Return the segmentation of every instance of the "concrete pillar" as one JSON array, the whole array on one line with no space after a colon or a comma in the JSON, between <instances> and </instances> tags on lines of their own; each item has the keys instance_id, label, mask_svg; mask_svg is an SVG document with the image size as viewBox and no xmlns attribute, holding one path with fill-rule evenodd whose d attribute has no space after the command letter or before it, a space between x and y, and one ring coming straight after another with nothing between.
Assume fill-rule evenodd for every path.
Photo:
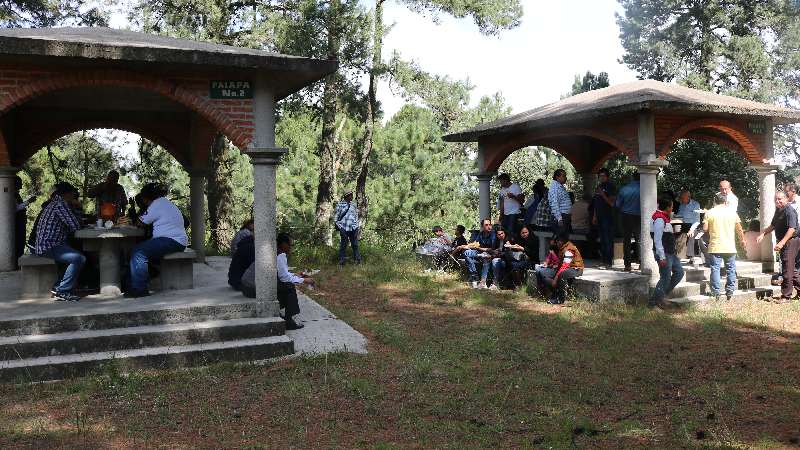
<instances>
[{"instance_id":1,"label":"concrete pillar","mask_svg":"<svg viewBox=\"0 0 800 450\"><path fill-rule=\"evenodd\" d=\"M640 175L640 189L641 229L639 242L640 246L639 253L641 262L640 269L642 273L650 275L650 284L654 286L659 277L658 267L653 254L653 244L650 232L651 215L657 209L657 178L661 168L667 165L666 161L657 158L655 150L655 139L654 116L650 111L639 114L638 121L638 151L639 161L635 164Z\"/></svg>"},{"instance_id":2,"label":"concrete pillar","mask_svg":"<svg viewBox=\"0 0 800 450\"><path fill-rule=\"evenodd\" d=\"M251 159L253 166L254 190L254 205L256 285L256 297L259 302L264 302L275 316L279 311L277 299L276 240L276 167L287 150L275 147L275 99L269 79L264 74L258 74L254 81L254 136L251 146L245 152Z\"/></svg>"},{"instance_id":3,"label":"concrete pillar","mask_svg":"<svg viewBox=\"0 0 800 450\"><path fill-rule=\"evenodd\" d=\"M205 262L205 213L206 203L205 190L206 171L192 171L190 174L190 216L192 237L191 244L191 248L195 250L197 262Z\"/></svg>"},{"instance_id":4,"label":"concrete pillar","mask_svg":"<svg viewBox=\"0 0 800 450\"><path fill-rule=\"evenodd\" d=\"M771 221L775 213L775 209L774 198L776 190L776 184L775 175L780 166L768 164L754 166L758 176L759 196L759 221L762 229L766 228ZM774 248L776 240L773 232L769 236L765 236L761 244L761 256L762 262L766 271L772 271L775 269Z\"/></svg>"},{"instance_id":5,"label":"concrete pillar","mask_svg":"<svg viewBox=\"0 0 800 450\"><path fill-rule=\"evenodd\" d=\"M13 167L0 167L0 272L11 271L16 270L15 251L15 216L16 206L15 187L14 180L17 173L18 169Z\"/></svg>"},{"instance_id":6,"label":"concrete pillar","mask_svg":"<svg viewBox=\"0 0 800 450\"><path fill-rule=\"evenodd\" d=\"M473 174L479 182L479 211L478 224L485 218L491 218L491 204L492 204L490 196L490 182L496 174L492 172L482 172Z\"/></svg>"}]
</instances>

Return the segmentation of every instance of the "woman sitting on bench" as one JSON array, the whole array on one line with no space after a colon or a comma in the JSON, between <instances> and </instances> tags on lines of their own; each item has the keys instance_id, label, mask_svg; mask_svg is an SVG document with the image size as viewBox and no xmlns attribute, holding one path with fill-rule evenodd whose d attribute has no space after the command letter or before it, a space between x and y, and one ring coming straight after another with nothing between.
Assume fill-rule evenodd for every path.
<instances>
[{"instance_id":1,"label":"woman sitting on bench","mask_svg":"<svg viewBox=\"0 0 800 450\"><path fill-rule=\"evenodd\" d=\"M545 269L537 272L538 281L543 290L543 294L549 298L547 303L554 304L564 304L568 293L568 289L572 281L583 274L584 264L583 258L575 245L569 241L569 232L563 232L557 237L556 242L559 249L558 254L560 261L559 269Z\"/></svg>"}]
</instances>

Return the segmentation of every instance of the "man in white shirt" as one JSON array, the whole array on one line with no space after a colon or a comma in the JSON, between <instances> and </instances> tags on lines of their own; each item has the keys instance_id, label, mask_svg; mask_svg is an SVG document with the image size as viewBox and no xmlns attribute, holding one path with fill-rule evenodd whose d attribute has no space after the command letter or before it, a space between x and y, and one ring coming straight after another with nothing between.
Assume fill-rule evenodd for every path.
<instances>
[{"instance_id":1,"label":"man in white shirt","mask_svg":"<svg viewBox=\"0 0 800 450\"><path fill-rule=\"evenodd\" d=\"M796 212L800 213L800 199L797 198L797 187L795 183L789 182L784 184L783 189L786 195L788 202L788 204L794 208Z\"/></svg>"},{"instance_id":2,"label":"man in white shirt","mask_svg":"<svg viewBox=\"0 0 800 450\"><path fill-rule=\"evenodd\" d=\"M139 225L153 225L153 234L152 238L138 244L132 251L130 263L130 289L125 293L125 297L134 298L148 296L148 264L150 260L159 259L170 253L183 251L189 243L184 224L184 219L180 211L172 202L165 198L163 190L157 184L151 183L144 186L140 194L147 211L139 217Z\"/></svg>"},{"instance_id":3,"label":"man in white shirt","mask_svg":"<svg viewBox=\"0 0 800 450\"><path fill-rule=\"evenodd\" d=\"M733 193L731 184L728 180L722 179L719 184L719 194L726 196L726 206L730 208L736 213L738 209L738 197Z\"/></svg>"},{"instance_id":4,"label":"man in white shirt","mask_svg":"<svg viewBox=\"0 0 800 450\"><path fill-rule=\"evenodd\" d=\"M511 182L510 177L506 172L498 176L497 179L501 186L498 196L497 206L500 216L500 222L503 229L516 234L517 230L517 224L521 211L522 204L525 202L525 197L519 185Z\"/></svg>"}]
</instances>

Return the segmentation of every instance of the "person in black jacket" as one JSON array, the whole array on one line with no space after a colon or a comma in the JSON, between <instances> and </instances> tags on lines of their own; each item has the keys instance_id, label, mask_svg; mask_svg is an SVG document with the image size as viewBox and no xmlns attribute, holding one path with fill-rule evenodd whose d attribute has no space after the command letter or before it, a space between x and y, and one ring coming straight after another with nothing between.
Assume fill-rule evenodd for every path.
<instances>
[{"instance_id":1,"label":"person in black jacket","mask_svg":"<svg viewBox=\"0 0 800 450\"><path fill-rule=\"evenodd\" d=\"M231 287L238 291L242 291L241 280L246 270L255 262L255 248L253 236L249 236L242 239L238 244L236 252L233 254L229 268L228 277L228 282Z\"/></svg>"}]
</instances>

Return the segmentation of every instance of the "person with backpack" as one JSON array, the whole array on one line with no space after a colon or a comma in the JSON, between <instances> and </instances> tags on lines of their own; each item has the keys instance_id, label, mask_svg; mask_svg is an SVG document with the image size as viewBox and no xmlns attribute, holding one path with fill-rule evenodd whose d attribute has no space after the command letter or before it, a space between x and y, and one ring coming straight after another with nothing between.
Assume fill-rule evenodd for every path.
<instances>
[{"instance_id":1,"label":"person with backpack","mask_svg":"<svg viewBox=\"0 0 800 450\"><path fill-rule=\"evenodd\" d=\"M347 245L349 241L352 248L353 254L353 258L356 264L361 264L361 256L359 250L359 227L358 208L353 199L353 191L348 189L345 193L341 201L338 202L335 213L335 227L340 232L339 266L345 265Z\"/></svg>"}]
</instances>

